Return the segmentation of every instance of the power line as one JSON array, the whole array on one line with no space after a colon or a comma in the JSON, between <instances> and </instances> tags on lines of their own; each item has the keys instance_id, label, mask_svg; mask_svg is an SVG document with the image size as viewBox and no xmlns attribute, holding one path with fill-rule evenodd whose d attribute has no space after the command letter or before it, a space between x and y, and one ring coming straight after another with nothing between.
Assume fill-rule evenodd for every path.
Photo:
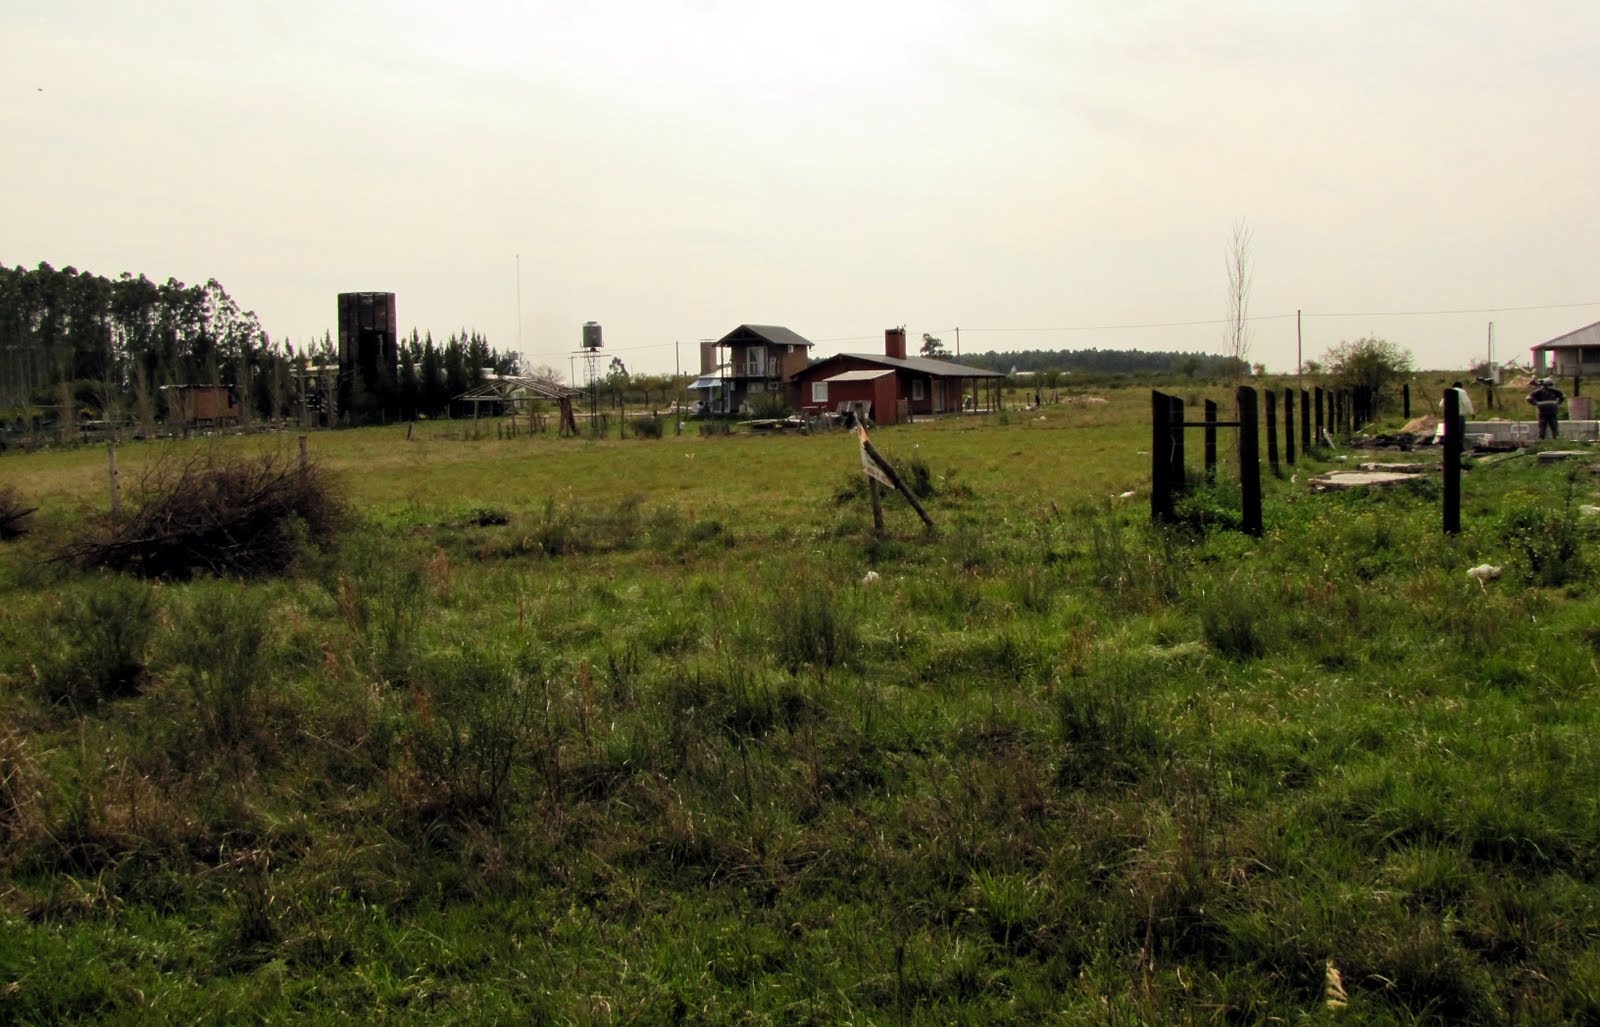
<instances>
[{"instance_id":1,"label":"power line","mask_svg":"<svg viewBox=\"0 0 1600 1027\"><path fill-rule=\"evenodd\" d=\"M1507 312L1521 312L1577 308L1600 305L1600 301L1525 306L1450 309L1415 311L1403 311L1309 314L1309 316L1334 317L1432 316L1437 315L1484 314Z\"/></svg>"},{"instance_id":2,"label":"power line","mask_svg":"<svg viewBox=\"0 0 1600 1027\"><path fill-rule=\"evenodd\" d=\"M1583 302L1504 307L1460 308L1424 310L1348 312L1327 312L1303 311L1305 317L1339 318L1346 317L1382 317L1435 316L1538 311L1600 306L1600 300ZM1032 328L1010 327L962 327L965 332L1012 333L1084 332L1181 327L1202 327L1229 324L1227 319L1132 323ZM1245 319L1252 322L1293 319L1298 313L1283 313L1251 316ZM955 331L949 328L933 330L942 332Z\"/></svg>"}]
</instances>

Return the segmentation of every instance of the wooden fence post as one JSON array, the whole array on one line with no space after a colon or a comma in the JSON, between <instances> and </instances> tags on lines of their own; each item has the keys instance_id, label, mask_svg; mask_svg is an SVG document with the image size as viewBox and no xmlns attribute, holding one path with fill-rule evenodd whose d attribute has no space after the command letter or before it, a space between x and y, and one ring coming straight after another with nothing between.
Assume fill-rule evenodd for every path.
<instances>
[{"instance_id":1,"label":"wooden fence post","mask_svg":"<svg viewBox=\"0 0 1600 1027\"><path fill-rule=\"evenodd\" d=\"M1208 486L1215 483L1215 471L1217 459L1216 444L1217 437L1215 423L1218 419L1217 414L1217 405L1214 401L1206 399L1203 406L1204 418L1207 423L1203 431L1203 446L1204 480Z\"/></svg>"},{"instance_id":2,"label":"wooden fence post","mask_svg":"<svg viewBox=\"0 0 1600 1027\"><path fill-rule=\"evenodd\" d=\"M1285 454L1288 465L1294 466L1296 462L1296 445L1295 441L1296 429L1294 390L1285 387L1283 396L1284 414Z\"/></svg>"},{"instance_id":3,"label":"wooden fence post","mask_svg":"<svg viewBox=\"0 0 1600 1027\"><path fill-rule=\"evenodd\" d=\"M1315 420L1314 424L1315 432L1314 437L1316 445L1322 446L1325 432L1324 421L1324 411L1325 399L1323 389L1319 385L1315 389Z\"/></svg>"},{"instance_id":4,"label":"wooden fence post","mask_svg":"<svg viewBox=\"0 0 1600 1027\"><path fill-rule=\"evenodd\" d=\"M1444 414L1445 422L1443 462L1443 531L1447 534L1460 534L1460 502L1461 460L1463 448L1462 427L1459 411L1460 391L1452 388L1444 392Z\"/></svg>"},{"instance_id":5,"label":"wooden fence post","mask_svg":"<svg viewBox=\"0 0 1600 1027\"><path fill-rule=\"evenodd\" d=\"M1168 423L1169 408L1165 395L1152 389L1151 400L1151 517L1155 522L1171 518L1170 484L1168 478L1169 463L1167 450L1170 445Z\"/></svg>"},{"instance_id":6,"label":"wooden fence post","mask_svg":"<svg viewBox=\"0 0 1600 1027\"><path fill-rule=\"evenodd\" d=\"M108 445L109 478L111 507L111 512L114 517L120 516L120 486L115 441L110 441Z\"/></svg>"},{"instance_id":7,"label":"wooden fence post","mask_svg":"<svg viewBox=\"0 0 1600 1027\"><path fill-rule=\"evenodd\" d=\"M1169 435L1172 443L1170 448L1171 464L1169 479L1174 490L1179 493L1186 492L1188 488L1185 463L1185 406L1183 400L1176 396L1168 396L1168 413Z\"/></svg>"},{"instance_id":8,"label":"wooden fence post","mask_svg":"<svg viewBox=\"0 0 1600 1027\"><path fill-rule=\"evenodd\" d=\"M1276 393L1269 389L1264 392L1265 408L1265 419L1269 470L1275 477L1280 475L1277 428Z\"/></svg>"},{"instance_id":9,"label":"wooden fence post","mask_svg":"<svg viewBox=\"0 0 1600 1027\"><path fill-rule=\"evenodd\" d=\"M1309 453L1313 444L1313 437L1311 433L1311 403L1312 397L1310 391L1303 388L1300 391L1300 412L1301 452Z\"/></svg>"},{"instance_id":10,"label":"wooden fence post","mask_svg":"<svg viewBox=\"0 0 1600 1027\"><path fill-rule=\"evenodd\" d=\"M1411 392L1409 383L1402 383L1403 416L1408 422L1411 418Z\"/></svg>"},{"instance_id":11,"label":"wooden fence post","mask_svg":"<svg viewBox=\"0 0 1600 1027\"><path fill-rule=\"evenodd\" d=\"M1247 386L1240 386L1237 393L1240 426L1238 448L1242 504L1242 526L1245 533L1254 536L1263 534L1259 456L1259 425L1256 390Z\"/></svg>"},{"instance_id":12,"label":"wooden fence post","mask_svg":"<svg viewBox=\"0 0 1600 1027\"><path fill-rule=\"evenodd\" d=\"M307 471L309 462L308 453L308 438L306 434L301 434L298 439L299 457L299 470L303 473Z\"/></svg>"}]
</instances>

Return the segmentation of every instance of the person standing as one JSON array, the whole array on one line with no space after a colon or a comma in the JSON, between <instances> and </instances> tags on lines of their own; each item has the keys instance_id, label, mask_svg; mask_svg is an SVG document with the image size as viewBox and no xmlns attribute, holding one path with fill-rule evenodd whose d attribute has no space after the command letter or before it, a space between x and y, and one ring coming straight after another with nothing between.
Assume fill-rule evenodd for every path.
<instances>
[{"instance_id":1,"label":"person standing","mask_svg":"<svg viewBox=\"0 0 1600 1027\"><path fill-rule=\"evenodd\" d=\"M1558 414L1560 405L1565 399L1564 394L1554 386L1552 379L1546 378L1539 381L1536 388L1528 395L1528 402L1536 407L1538 413L1539 439L1544 440L1547 436L1552 439L1559 438Z\"/></svg>"}]
</instances>

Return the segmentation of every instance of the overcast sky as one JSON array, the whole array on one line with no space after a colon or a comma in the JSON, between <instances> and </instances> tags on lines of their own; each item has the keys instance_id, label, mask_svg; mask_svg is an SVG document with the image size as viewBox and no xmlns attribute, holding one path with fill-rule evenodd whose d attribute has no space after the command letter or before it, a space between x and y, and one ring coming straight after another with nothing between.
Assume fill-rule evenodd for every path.
<instances>
[{"instance_id":1,"label":"overcast sky","mask_svg":"<svg viewBox=\"0 0 1600 1027\"><path fill-rule=\"evenodd\" d=\"M1411 349L1422 367L1460 366L1484 353L1491 320L1500 356L1526 359L1528 346L1600 318L1600 60L1600 3L1352 0L914 0L533 0L445 4L360 0L0 4L0 262L219 282L276 337L302 341L335 327L338 291L395 291L401 322L441 336L463 327L565 372L584 320L602 322L607 348L637 371L673 370L676 341L690 371L697 341L751 322L785 325L818 343L815 355L881 347L883 329L900 323L964 350L1101 347L1224 352L1228 240L1240 222L1253 232L1251 359L1294 370L1297 309L1303 309L1305 356L1374 332Z\"/></svg>"}]
</instances>

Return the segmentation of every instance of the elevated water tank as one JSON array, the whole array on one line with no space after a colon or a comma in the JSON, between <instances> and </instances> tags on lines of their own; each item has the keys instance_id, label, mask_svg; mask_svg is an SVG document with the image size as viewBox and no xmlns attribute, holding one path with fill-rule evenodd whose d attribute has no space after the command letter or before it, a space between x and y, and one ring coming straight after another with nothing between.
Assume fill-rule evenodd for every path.
<instances>
[{"instance_id":1,"label":"elevated water tank","mask_svg":"<svg viewBox=\"0 0 1600 1027\"><path fill-rule=\"evenodd\" d=\"M582 326L582 349L587 350L599 350L602 346L602 332L600 323L589 321Z\"/></svg>"}]
</instances>

